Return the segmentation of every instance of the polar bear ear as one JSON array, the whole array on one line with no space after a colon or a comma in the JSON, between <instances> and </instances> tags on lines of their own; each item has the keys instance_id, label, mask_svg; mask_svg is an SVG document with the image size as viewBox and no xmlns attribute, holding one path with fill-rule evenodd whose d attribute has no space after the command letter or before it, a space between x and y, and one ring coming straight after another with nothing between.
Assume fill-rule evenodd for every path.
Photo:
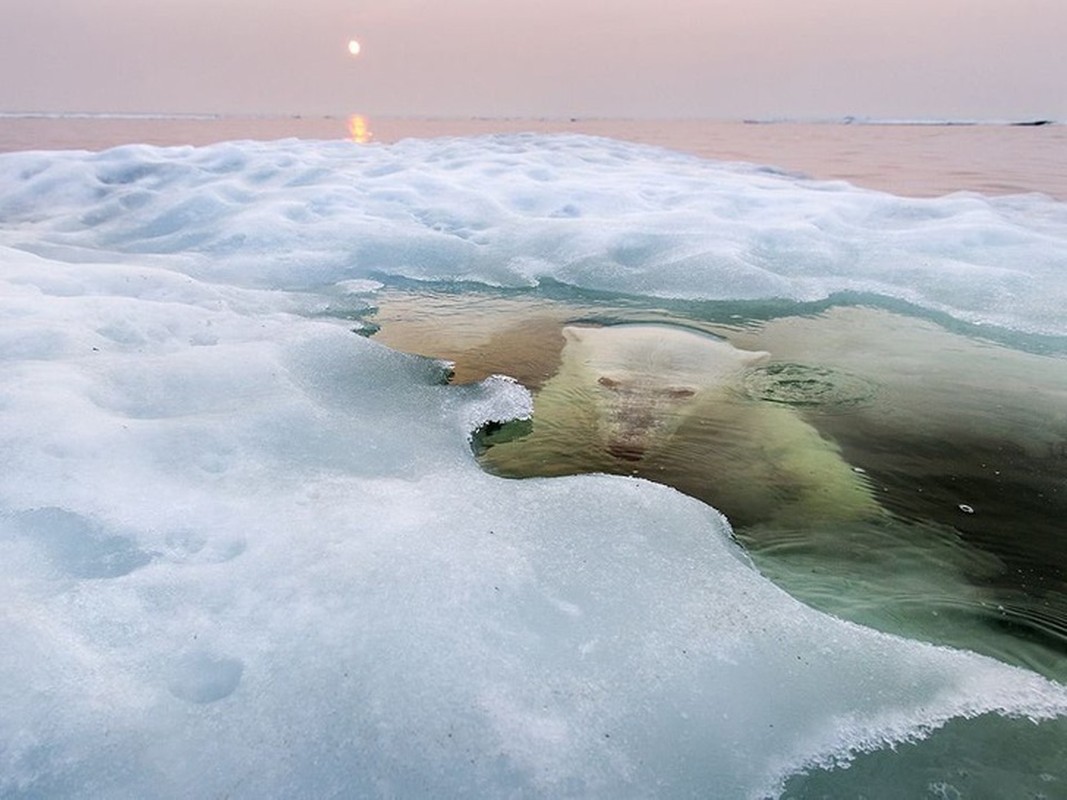
<instances>
[{"instance_id":1,"label":"polar bear ear","mask_svg":"<svg viewBox=\"0 0 1067 800\"><path fill-rule=\"evenodd\" d=\"M766 351L740 351L742 354L742 362L744 366L764 364L771 359L771 354Z\"/></svg>"}]
</instances>

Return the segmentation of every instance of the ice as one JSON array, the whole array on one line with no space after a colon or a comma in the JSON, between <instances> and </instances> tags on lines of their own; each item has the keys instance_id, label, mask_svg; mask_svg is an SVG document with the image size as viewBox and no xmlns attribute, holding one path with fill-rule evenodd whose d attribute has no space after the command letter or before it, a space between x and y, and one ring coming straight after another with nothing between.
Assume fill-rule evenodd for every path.
<instances>
[{"instance_id":1,"label":"ice","mask_svg":"<svg viewBox=\"0 0 1067 800\"><path fill-rule=\"evenodd\" d=\"M607 475L517 481L488 476L473 461L468 436L480 425L530 414L526 389L501 376L470 387L447 385L448 365L399 353L352 333L348 313L390 275L516 285L549 278L593 289L730 296L776 292L804 296L859 286L904 294L959 315L1032 329L1062 323L1063 210L1039 197L996 202L973 196L911 201L581 137L406 142L387 148L295 142L0 156L0 709L0 795L70 797L331 796L765 796L799 770L923 735L950 720L990 713L1041 719L1067 714L1067 688L981 656L887 636L818 613L790 598L752 569L719 513L666 487Z\"/></svg>"},{"instance_id":2,"label":"ice","mask_svg":"<svg viewBox=\"0 0 1067 800\"><path fill-rule=\"evenodd\" d=\"M1061 310L1067 303L1061 269L1067 261L1067 206L1038 195L995 198L963 193L932 199L905 199L836 182L819 182L743 165L715 163L652 148L580 136L510 136L471 139L409 140L390 146L355 147L345 142L228 143L202 148L123 147L100 153L25 153L0 156L0 215L5 221L2 242L69 260L180 254L188 272L208 280L293 288L393 277L470 281L502 286L527 286L549 279L589 289L680 298L817 300L839 292L867 293L900 300L966 321L1055 336L1067 333Z\"/></svg>"}]
</instances>

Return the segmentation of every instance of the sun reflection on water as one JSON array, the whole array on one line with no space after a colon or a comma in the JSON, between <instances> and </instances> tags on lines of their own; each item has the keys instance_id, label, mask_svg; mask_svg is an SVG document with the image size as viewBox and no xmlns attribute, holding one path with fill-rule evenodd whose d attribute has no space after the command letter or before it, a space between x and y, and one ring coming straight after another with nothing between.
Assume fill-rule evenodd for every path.
<instances>
[{"instance_id":1,"label":"sun reflection on water","mask_svg":"<svg viewBox=\"0 0 1067 800\"><path fill-rule=\"evenodd\" d=\"M365 116L357 114L353 114L348 117L347 124L349 139L353 142L359 144L365 144L369 142L374 135L369 128L368 121Z\"/></svg>"}]
</instances>

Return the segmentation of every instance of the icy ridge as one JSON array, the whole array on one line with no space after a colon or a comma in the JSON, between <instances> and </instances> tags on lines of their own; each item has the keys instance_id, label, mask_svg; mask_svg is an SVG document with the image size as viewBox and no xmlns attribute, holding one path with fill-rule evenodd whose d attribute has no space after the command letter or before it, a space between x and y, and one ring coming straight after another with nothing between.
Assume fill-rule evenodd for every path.
<instances>
[{"instance_id":1,"label":"icy ridge","mask_svg":"<svg viewBox=\"0 0 1067 800\"><path fill-rule=\"evenodd\" d=\"M818 300L839 292L864 292L895 298L966 321L1033 333L1066 335L1067 205L1036 195L990 198L964 192L936 199L906 199L837 182L814 181L754 167L710 162L645 146L575 135L504 135L469 139L406 140L393 145L363 147L344 142L227 143L201 148L120 147L103 153L19 153L0 156L0 241L68 260L83 258L85 248L113 253L117 258L178 253L190 260L189 271L210 280L306 287L384 275L433 280L474 281L497 286L530 286L547 279L590 289L673 298Z\"/></svg>"}]
</instances>

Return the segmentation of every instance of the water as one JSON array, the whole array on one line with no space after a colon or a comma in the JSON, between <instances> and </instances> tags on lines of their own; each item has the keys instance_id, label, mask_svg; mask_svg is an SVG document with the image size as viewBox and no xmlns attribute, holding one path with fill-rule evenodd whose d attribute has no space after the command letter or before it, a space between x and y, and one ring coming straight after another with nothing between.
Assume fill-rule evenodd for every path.
<instances>
[{"instance_id":1,"label":"water","mask_svg":"<svg viewBox=\"0 0 1067 800\"><path fill-rule=\"evenodd\" d=\"M637 475L676 487L723 510L761 571L791 593L818 608L886 631L974 650L1067 682L1067 553L1061 522L1067 509L1067 359L1062 341L964 325L911 309L855 298L814 305L762 303L680 303L584 292L546 283L536 290L500 291L393 282L375 295L376 310L359 318L378 327L375 338L398 349L453 360L455 383L466 383L496 372L513 376L536 392L534 421L488 431L479 444L486 469L514 477L598 471ZM1066 194L1063 128L939 128L627 122L380 121L369 124L379 142L406 135L467 134L502 129L577 130L662 144L708 156L766 163L906 194L935 195L964 188L992 194L1037 190L1062 199ZM1034 728L1025 722L982 719L956 722L921 744L862 757L848 770L830 770L793 780L786 797L871 795L871 785L895 785L905 796L1063 796L1067 790L1061 759L1067 732L1062 720ZM637 331L643 336L661 334L670 348L726 344L738 352L767 354L727 369L712 387L675 381L682 368L668 358L654 361L621 405L631 419L620 441L599 431L601 397L629 390L605 372L586 384L564 378L581 330ZM142 140L170 144L247 137L338 137L344 120L1 120L0 148L99 146ZM639 413L659 387L666 391L647 418Z\"/></svg>"},{"instance_id":2,"label":"water","mask_svg":"<svg viewBox=\"0 0 1067 800\"><path fill-rule=\"evenodd\" d=\"M511 477L599 472L632 474L674 486L722 510L765 574L817 607L881 629L980 651L1067 681L1067 550L1060 531L1066 509L1067 361L1059 354L1035 354L946 330L934 323L862 306L834 308L816 314L760 320L719 308L729 324L661 305L618 305L603 299L578 304L531 295L395 291L380 295L374 321L382 327L377 336L392 347L451 359L459 383L497 372L514 375L537 392L534 419L491 432L481 441L483 465ZM567 323L630 324L636 321L707 331L745 351L769 353L765 363L742 369L716 401L684 415L654 451L613 451L596 426L588 395L596 386L570 385L546 400L542 390L559 371ZM673 386L669 368L659 373L665 386Z\"/></svg>"}]
</instances>

